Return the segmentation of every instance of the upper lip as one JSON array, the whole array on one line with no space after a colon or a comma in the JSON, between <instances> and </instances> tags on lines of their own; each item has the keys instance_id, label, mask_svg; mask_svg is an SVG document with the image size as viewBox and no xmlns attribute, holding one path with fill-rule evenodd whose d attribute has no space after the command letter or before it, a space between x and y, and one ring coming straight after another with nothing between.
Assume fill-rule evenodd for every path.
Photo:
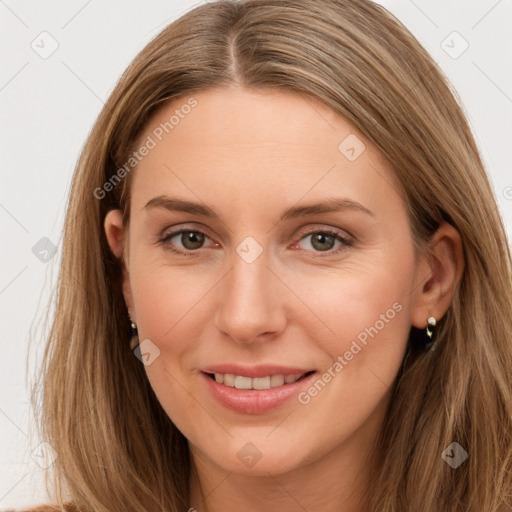
<instances>
[{"instance_id":1,"label":"upper lip","mask_svg":"<svg viewBox=\"0 0 512 512\"><path fill-rule=\"evenodd\" d=\"M244 376L254 378L276 375L281 375L304 374L315 370L308 368L290 367L278 365L266 364L251 366L245 366L237 364L220 364L202 368L202 372L209 373L230 374L240 376Z\"/></svg>"}]
</instances>

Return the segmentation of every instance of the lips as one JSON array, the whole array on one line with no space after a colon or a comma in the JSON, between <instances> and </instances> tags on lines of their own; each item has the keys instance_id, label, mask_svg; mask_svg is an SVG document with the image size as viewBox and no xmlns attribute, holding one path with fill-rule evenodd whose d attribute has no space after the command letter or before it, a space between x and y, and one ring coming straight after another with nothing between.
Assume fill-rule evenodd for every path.
<instances>
[{"instance_id":1,"label":"lips","mask_svg":"<svg viewBox=\"0 0 512 512\"><path fill-rule=\"evenodd\" d=\"M221 405L235 412L246 414L261 414L278 407L290 401L293 397L298 395L303 388L310 386L316 377L316 371L308 368L290 367L271 365L264 365L249 367L245 367L238 365L223 364L208 367L199 372L209 392ZM276 385L268 387L268 381ZM227 378L227 382L223 382Z\"/></svg>"}]
</instances>

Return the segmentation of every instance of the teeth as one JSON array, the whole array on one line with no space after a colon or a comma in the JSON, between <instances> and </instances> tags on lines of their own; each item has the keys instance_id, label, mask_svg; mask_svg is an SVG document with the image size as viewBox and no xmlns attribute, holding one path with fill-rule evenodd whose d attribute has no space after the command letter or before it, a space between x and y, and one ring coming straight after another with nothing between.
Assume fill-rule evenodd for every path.
<instances>
[{"instance_id":1,"label":"teeth","mask_svg":"<svg viewBox=\"0 0 512 512\"><path fill-rule=\"evenodd\" d=\"M235 385L235 376L231 374L224 374L224 385L231 387L234 387Z\"/></svg>"},{"instance_id":2,"label":"teeth","mask_svg":"<svg viewBox=\"0 0 512 512\"><path fill-rule=\"evenodd\" d=\"M271 385L271 378L272 377L268 376L267 377L255 378L252 379L252 385L253 389L261 390L264 389L270 389Z\"/></svg>"},{"instance_id":3,"label":"teeth","mask_svg":"<svg viewBox=\"0 0 512 512\"><path fill-rule=\"evenodd\" d=\"M223 384L230 387L234 387L238 389L250 389L263 390L281 386L286 383L286 384L293 383L300 379L304 374L276 375L256 378L252 378L244 376L236 376L232 374L221 374L215 373L214 375L216 382Z\"/></svg>"},{"instance_id":4,"label":"teeth","mask_svg":"<svg viewBox=\"0 0 512 512\"><path fill-rule=\"evenodd\" d=\"M236 376L235 379L235 387L238 389L252 389L252 378L240 376Z\"/></svg>"},{"instance_id":5,"label":"teeth","mask_svg":"<svg viewBox=\"0 0 512 512\"><path fill-rule=\"evenodd\" d=\"M270 386L271 388L281 386L284 384L284 375L272 375L270 379Z\"/></svg>"}]
</instances>

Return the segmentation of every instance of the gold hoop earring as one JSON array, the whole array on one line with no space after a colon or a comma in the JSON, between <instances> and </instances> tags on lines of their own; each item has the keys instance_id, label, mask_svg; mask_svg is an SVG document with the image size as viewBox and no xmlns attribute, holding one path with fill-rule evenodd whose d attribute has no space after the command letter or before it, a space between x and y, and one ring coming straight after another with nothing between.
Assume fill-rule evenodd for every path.
<instances>
[{"instance_id":1,"label":"gold hoop earring","mask_svg":"<svg viewBox=\"0 0 512 512\"><path fill-rule=\"evenodd\" d=\"M427 319L426 334L427 338L425 345L426 350L432 349L433 351L435 348L435 338L434 340L435 335L436 319L432 316L431 316Z\"/></svg>"},{"instance_id":2,"label":"gold hoop earring","mask_svg":"<svg viewBox=\"0 0 512 512\"><path fill-rule=\"evenodd\" d=\"M131 350L134 350L139 344L139 339L137 329L137 325L131 320L130 319L131 329L131 333L130 346Z\"/></svg>"}]
</instances>

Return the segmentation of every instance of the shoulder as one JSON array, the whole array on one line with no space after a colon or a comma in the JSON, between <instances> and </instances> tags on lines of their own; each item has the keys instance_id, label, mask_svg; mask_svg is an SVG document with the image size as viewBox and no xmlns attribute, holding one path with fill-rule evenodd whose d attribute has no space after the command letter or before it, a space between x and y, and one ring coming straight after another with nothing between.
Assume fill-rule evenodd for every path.
<instances>
[{"instance_id":1,"label":"shoulder","mask_svg":"<svg viewBox=\"0 0 512 512\"><path fill-rule=\"evenodd\" d=\"M65 504L64 509L56 505L50 505L41 505L34 507L23 509L0 509L0 512L77 512L77 508L71 504Z\"/></svg>"}]
</instances>

